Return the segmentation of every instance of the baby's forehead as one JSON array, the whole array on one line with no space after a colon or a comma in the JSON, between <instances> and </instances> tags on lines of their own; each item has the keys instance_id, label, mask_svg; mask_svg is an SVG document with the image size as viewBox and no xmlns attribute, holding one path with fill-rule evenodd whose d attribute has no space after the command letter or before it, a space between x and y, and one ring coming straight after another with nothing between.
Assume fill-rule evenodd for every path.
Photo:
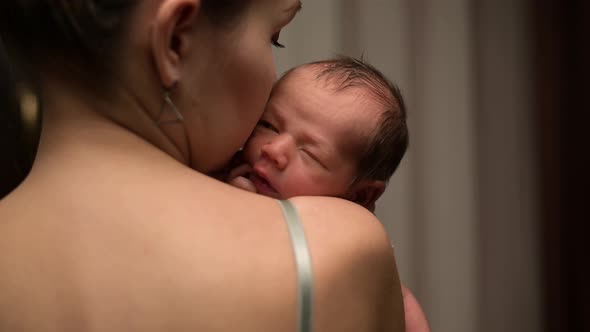
<instances>
[{"instance_id":1,"label":"baby's forehead","mask_svg":"<svg viewBox=\"0 0 590 332\"><path fill-rule=\"evenodd\" d=\"M323 67L321 64L305 64L293 68L283 74L275 84L275 88L279 87L288 83L289 85L294 84L312 84L318 88L334 91L338 90L339 80L323 75L321 75Z\"/></svg>"},{"instance_id":2,"label":"baby's forehead","mask_svg":"<svg viewBox=\"0 0 590 332\"><path fill-rule=\"evenodd\" d=\"M321 75L324 68L322 64L306 64L294 68L287 72L278 80L273 89L271 97L277 97L285 102L299 101L309 99L310 95L317 96L313 91L320 91L323 98L313 98L315 103L312 108L309 104L305 103L307 110L313 112L326 112L333 111L346 113L359 120L350 125L364 124L360 127L365 130L373 126L368 124L364 119L373 119L378 117L378 112L376 110L380 108L375 99L367 87L361 84L352 86L343 86L344 78L340 79L338 75ZM327 107L336 104L351 106L335 110L331 107ZM377 124L370 120L371 124Z\"/></svg>"},{"instance_id":3,"label":"baby's forehead","mask_svg":"<svg viewBox=\"0 0 590 332\"><path fill-rule=\"evenodd\" d=\"M365 113L366 111L361 112L365 105L373 103L374 99L365 86L359 85L342 87L342 81L336 76L322 76L321 71L322 67L317 64L307 64L295 68L284 74L276 83L271 94L271 100L289 100L289 102L313 99L315 108L319 112L329 105L340 104L355 105L359 110L359 114Z\"/></svg>"},{"instance_id":4,"label":"baby's forehead","mask_svg":"<svg viewBox=\"0 0 590 332\"><path fill-rule=\"evenodd\" d=\"M322 102L331 104L338 101L345 101L349 104L354 104L358 110L358 114L373 117L377 115L372 111L381 108L370 89L364 84L346 84L346 77L338 75L323 75L324 68L322 64L306 64L294 68L284 74L275 84L272 95L297 94L297 98L305 98L308 96L301 92L311 90L325 92L327 97Z\"/></svg>"}]
</instances>

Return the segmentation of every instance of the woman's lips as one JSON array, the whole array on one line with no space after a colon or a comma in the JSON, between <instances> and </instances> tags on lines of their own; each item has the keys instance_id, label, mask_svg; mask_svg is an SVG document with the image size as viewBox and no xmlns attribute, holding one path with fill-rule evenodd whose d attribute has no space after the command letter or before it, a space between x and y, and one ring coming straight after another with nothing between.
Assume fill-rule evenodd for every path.
<instances>
[{"instance_id":1,"label":"woman's lips","mask_svg":"<svg viewBox=\"0 0 590 332\"><path fill-rule=\"evenodd\" d=\"M272 197L276 198L280 198L278 193L276 189L270 184L270 182L256 172L252 172L249 177L252 182L256 188L258 193L263 195Z\"/></svg>"}]
</instances>

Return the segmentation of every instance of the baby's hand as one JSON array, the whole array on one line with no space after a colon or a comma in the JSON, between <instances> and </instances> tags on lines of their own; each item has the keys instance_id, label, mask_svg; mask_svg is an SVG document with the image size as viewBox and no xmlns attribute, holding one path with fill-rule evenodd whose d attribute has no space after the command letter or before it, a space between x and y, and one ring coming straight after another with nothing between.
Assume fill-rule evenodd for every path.
<instances>
[{"instance_id":1,"label":"baby's hand","mask_svg":"<svg viewBox=\"0 0 590 332\"><path fill-rule=\"evenodd\" d=\"M256 188L253 183L249 180L248 175L252 172L252 168L249 164L245 163L232 169L229 173L227 179L227 183L241 189L256 193L257 192Z\"/></svg>"}]
</instances>

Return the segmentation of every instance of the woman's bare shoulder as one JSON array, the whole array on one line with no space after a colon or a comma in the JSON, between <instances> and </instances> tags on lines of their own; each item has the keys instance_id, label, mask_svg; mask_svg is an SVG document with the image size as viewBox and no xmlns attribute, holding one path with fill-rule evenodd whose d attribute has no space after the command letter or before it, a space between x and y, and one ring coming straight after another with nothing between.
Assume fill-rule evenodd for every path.
<instances>
[{"instance_id":1,"label":"woman's bare shoulder","mask_svg":"<svg viewBox=\"0 0 590 332\"><path fill-rule=\"evenodd\" d=\"M322 243L326 246L350 246L358 249L357 253L362 255L362 251L388 256L392 255L390 242L383 226L376 216L362 206L341 199L328 197L297 197L291 199L297 209L308 236L322 238Z\"/></svg>"},{"instance_id":2,"label":"woman's bare shoulder","mask_svg":"<svg viewBox=\"0 0 590 332\"><path fill-rule=\"evenodd\" d=\"M310 250L314 280L314 328L319 331L403 331L403 304L398 274L390 242L382 224L371 212L360 206L341 199L325 197L297 197L291 199L300 218ZM231 229L241 236L232 238L231 248L240 243L239 253L243 260L233 262L232 268L241 279L254 280L256 285L265 285L264 291L260 289L253 295L251 286L245 289L244 298L250 299L250 307L267 312L271 312L283 322L293 322L294 317L284 312L295 305L294 290L296 283L295 265L287 229L278 203L266 197L232 190L225 193L226 212L231 218ZM217 254L216 262L230 251L222 249L225 236L215 236L214 246ZM225 224L223 220L216 218L219 225ZM248 263L243 266L239 265L241 261ZM236 215L230 211L240 211ZM238 281L228 281L229 285ZM232 294L237 294L234 288Z\"/></svg>"},{"instance_id":3,"label":"woman's bare shoulder","mask_svg":"<svg viewBox=\"0 0 590 332\"><path fill-rule=\"evenodd\" d=\"M403 331L403 305L398 274L390 242L382 225L372 213L359 205L339 199L324 197L299 197L291 199L300 215L310 247L316 283L315 293L318 313L317 322L318 328L323 326L327 330L334 328L334 324L341 324L342 330L355 326L352 330L391 331ZM338 323L334 315L341 317Z\"/></svg>"}]
</instances>

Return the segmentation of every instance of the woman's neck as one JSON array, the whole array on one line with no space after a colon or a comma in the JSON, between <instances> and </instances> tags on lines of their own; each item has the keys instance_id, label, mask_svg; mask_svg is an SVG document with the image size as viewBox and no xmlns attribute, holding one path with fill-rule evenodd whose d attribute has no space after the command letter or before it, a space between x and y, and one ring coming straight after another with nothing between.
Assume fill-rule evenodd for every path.
<instances>
[{"instance_id":1,"label":"woman's neck","mask_svg":"<svg viewBox=\"0 0 590 332\"><path fill-rule=\"evenodd\" d=\"M116 98L108 98L117 101L108 103L94 95L72 90L76 87L63 86L52 80L52 84L43 87L43 124L37 162L42 163L45 158L51 156L61 150L73 149L82 145L101 146L106 150L118 151L122 149L128 153L148 152L157 153L164 157L168 157L186 165L189 156L187 147L176 142L184 142L184 138L174 137L183 135L184 128L171 132L166 132L160 128L154 120L152 115L155 111L148 112L149 106L139 102L140 98L135 97L130 93L126 94L122 93ZM151 104L157 104L156 100ZM94 153L97 151L88 151Z\"/></svg>"}]
</instances>

